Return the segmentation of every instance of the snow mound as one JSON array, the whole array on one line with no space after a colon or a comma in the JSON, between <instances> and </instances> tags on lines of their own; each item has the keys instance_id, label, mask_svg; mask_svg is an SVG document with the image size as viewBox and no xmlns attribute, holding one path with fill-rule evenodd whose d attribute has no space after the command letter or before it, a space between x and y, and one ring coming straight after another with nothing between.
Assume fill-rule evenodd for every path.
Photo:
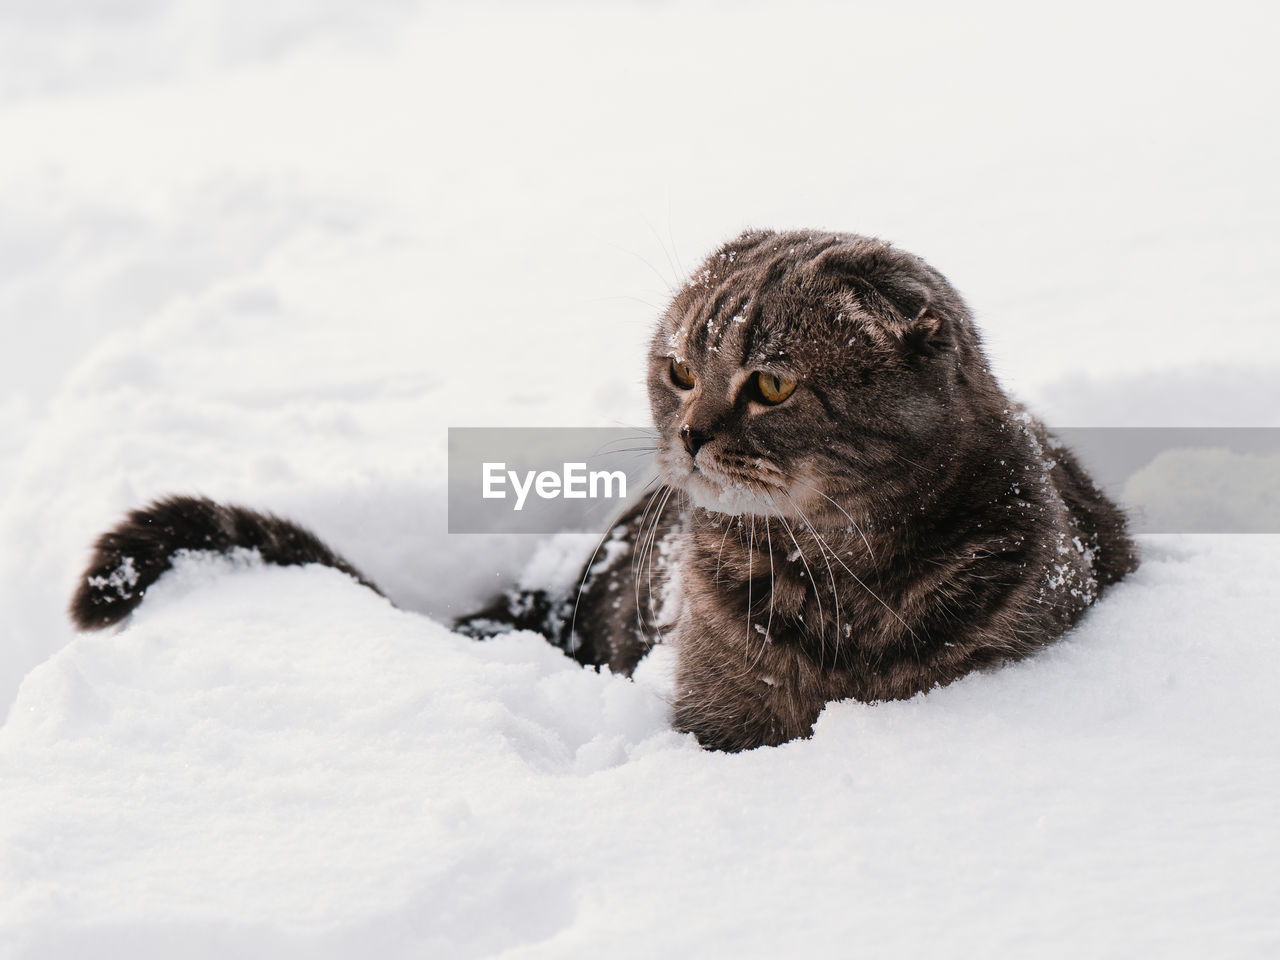
<instances>
[{"instance_id":1,"label":"snow mound","mask_svg":"<svg viewBox=\"0 0 1280 960\"><path fill-rule=\"evenodd\" d=\"M633 681L579 667L533 633L473 642L392 605L329 568L275 568L192 555L159 582L124 630L76 640L26 677L0 738L3 935L23 955L242 956L652 956L654 951L693 952L710 943L728 954L844 953L855 942L869 954L1097 955L1103 951L1211 954L1229 934L1240 945L1274 944L1280 843L1273 802L1280 775L1278 616L1272 579L1280 538L1146 538L1146 562L1064 641L1033 660L961 681L905 703L831 705L810 740L736 755L709 754L668 727L666 650Z\"/></svg>"}]
</instances>

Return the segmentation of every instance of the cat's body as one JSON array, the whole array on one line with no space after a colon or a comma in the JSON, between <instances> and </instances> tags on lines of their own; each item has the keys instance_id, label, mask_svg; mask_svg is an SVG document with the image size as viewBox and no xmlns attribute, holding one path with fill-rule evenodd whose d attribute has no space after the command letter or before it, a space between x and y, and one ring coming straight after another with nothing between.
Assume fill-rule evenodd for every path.
<instances>
[{"instance_id":1,"label":"cat's body","mask_svg":"<svg viewBox=\"0 0 1280 960\"><path fill-rule=\"evenodd\" d=\"M605 538L623 546L600 551L587 564L578 594L564 599L528 594L504 598L462 625L479 633L516 625L539 627L579 660L629 674L654 642L672 642L677 656L675 722L710 747L735 750L806 736L826 702L849 698L870 701L909 697L979 668L1023 657L1063 634L1107 586L1137 564L1120 511L1097 490L1069 451L1057 446L1041 424L1007 397L991 375L968 311L946 280L917 257L856 235L748 232L712 255L674 299L653 337L648 382L664 487L634 506ZM101 584L120 564L119 529L111 547L87 575ZM99 591L83 585L72 610L81 626L102 625L87 613ZM146 514L140 510L128 521L136 530Z\"/></svg>"},{"instance_id":2,"label":"cat's body","mask_svg":"<svg viewBox=\"0 0 1280 960\"><path fill-rule=\"evenodd\" d=\"M608 536L628 545L588 571L575 605L542 605L552 615L541 623L578 659L628 673L659 637L677 651L675 723L712 747L738 749L805 736L826 702L849 698L870 701L908 697L983 667L1024 657L1068 630L1105 588L1137 564L1122 515L1038 421L1006 396L991 375L966 307L944 278L916 257L867 238L845 235L748 233L711 256L669 308L652 340L649 383L665 487L633 508ZM763 370L794 387L776 404L752 389L750 378Z\"/></svg>"}]
</instances>

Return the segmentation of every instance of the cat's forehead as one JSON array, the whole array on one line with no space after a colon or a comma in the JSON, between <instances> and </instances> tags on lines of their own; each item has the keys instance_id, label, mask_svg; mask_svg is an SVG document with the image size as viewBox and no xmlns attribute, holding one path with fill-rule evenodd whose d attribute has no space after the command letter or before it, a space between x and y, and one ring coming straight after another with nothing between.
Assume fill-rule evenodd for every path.
<instances>
[{"instance_id":1,"label":"cat's forehead","mask_svg":"<svg viewBox=\"0 0 1280 960\"><path fill-rule=\"evenodd\" d=\"M745 303L725 309L669 311L665 328L665 352L672 357L692 362L737 364L745 366L759 366L789 362L805 351L799 338L797 316L774 312L757 303Z\"/></svg>"},{"instance_id":2,"label":"cat's forehead","mask_svg":"<svg viewBox=\"0 0 1280 960\"><path fill-rule=\"evenodd\" d=\"M731 251L710 259L677 296L661 321L656 346L664 354L686 361L707 364L740 365L751 368L781 366L813 360L830 352L830 336L846 323L850 307L834 291L793 270L776 270L762 277L761 271L730 262Z\"/></svg>"}]
</instances>

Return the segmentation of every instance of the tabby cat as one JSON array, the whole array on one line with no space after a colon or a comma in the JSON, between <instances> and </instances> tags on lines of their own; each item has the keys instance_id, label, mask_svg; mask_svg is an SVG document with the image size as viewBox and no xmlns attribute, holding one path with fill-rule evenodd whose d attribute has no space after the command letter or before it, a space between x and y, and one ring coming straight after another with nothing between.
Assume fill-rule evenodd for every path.
<instances>
[{"instance_id":1,"label":"tabby cat","mask_svg":"<svg viewBox=\"0 0 1280 960\"><path fill-rule=\"evenodd\" d=\"M850 698L868 702L911 697L978 669L1025 657L1068 630L1105 589L1138 565L1122 512L1097 489L1075 458L1001 388L992 375L967 307L946 279L922 260L883 241L851 234L750 231L714 252L679 291L660 319L648 353L648 382L662 486L632 506L605 537L623 546L595 552L572 596L513 592L457 625L476 636L514 628L538 628L577 660L628 675L655 642L671 643L676 657L675 725L712 749L738 750L805 737L827 702ZM97 542L96 553L72 601L71 616L82 629L116 623L134 608L177 551L257 548L268 563L329 563L372 585L313 536L276 516L179 496L136 511Z\"/></svg>"}]
</instances>

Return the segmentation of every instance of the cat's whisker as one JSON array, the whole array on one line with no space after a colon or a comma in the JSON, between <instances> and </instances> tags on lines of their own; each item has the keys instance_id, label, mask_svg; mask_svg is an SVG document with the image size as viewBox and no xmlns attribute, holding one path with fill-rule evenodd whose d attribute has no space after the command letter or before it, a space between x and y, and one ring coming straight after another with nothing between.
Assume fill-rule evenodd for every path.
<instances>
[{"instance_id":1,"label":"cat's whisker","mask_svg":"<svg viewBox=\"0 0 1280 960\"><path fill-rule=\"evenodd\" d=\"M645 507L637 524L637 530L638 542L643 543L643 539L649 514L654 507L658 495L662 488L653 493L646 502ZM632 569L633 575L637 572L642 561L641 551L636 551L632 557ZM637 608L639 605L639 599L637 594Z\"/></svg>"},{"instance_id":2,"label":"cat's whisker","mask_svg":"<svg viewBox=\"0 0 1280 960\"><path fill-rule=\"evenodd\" d=\"M656 438L640 437L627 437L625 438L617 438L595 449L594 455L602 455L619 452L642 450L655 453L661 446ZM627 446L617 446L617 444L630 444Z\"/></svg>"},{"instance_id":3,"label":"cat's whisker","mask_svg":"<svg viewBox=\"0 0 1280 960\"><path fill-rule=\"evenodd\" d=\"M661 236L651 221L650 222L647 217L643 219L662 249L669 266L673 273L677 278L685 274L679 269ZM674 282L668 285L668 292L674 294L677 284Z\"/></svg>"},{"instance_id":4,"label":"cat's whisker","mask_svg":"<svg viewBox=\"0 0 1280 960\"><path fill-rule=\"evenodd\" d=\"M868 507L875 506L887 512L892 512L895 505L884 496L883 491L879 487L867 490L858 490L858 496L866 500ZM836 482L848 482L848 478L811 465L809 469L816 473L820 479Z\"/></svg>"},{"instance_id":5,"label":"cat's whisker","mask_svg":"<svg viewBox=\"0 0 1280 960\"><path fill-rule=\"evenodd\" d=\"M855 531L859 534L865 545L870 559L874 562L875 556L868 538L861 527L838 502L814 486L802 483L798 481L791 481L797 485L812 491L827 500L839 510L849 521Z\"/></svg>"},{"instance_id":6,"label":"cat's whisker","mask_svg":"<svg viewBox=\"0 0 1280 960\"><path fill-rule=\"evenodd\" d=\"M893 616L908 632L916 643L919 639L908 623L885 601L878 595L855 573L840 558L836 552L834 555L837 561L851 577Z\"/></svg>"},{"instance_id":7,"label":"cat's whisker","mask_svg":"<svg viewBox=\"0 0 1280 960\"><path fill-rule=\"evenodd\" d=\"M819 591L813 577L803 550L791 527L786 518L779 514L779 518L796 548L798 556L805 570L809 582L813 585L815 601L817 602L819 614L819 636L822 660L825 661L825 619Z\"/></svg>"},{"instance_id":8,"label":"cat's whisker","mask_svg":"<svg viewBox=\"0 0 1280 960\"><path fill-rule=\"evenodd\" d=\"M634 465L637 460L650 459L656 454L658 448L654 447L632 447L630 448L620 448L609 452L611 456L621 459L625 459L629 464Z\"/></svg>"},{"instance_id":9,"label":"cat's whisker","mask_svg":"<svg viewBox=\"0 0 1280 960\"><path fill-rule=\"evenodd\" d=\"M635 610L638 630L647 646L649 642L648 624L646 620L646 613L652 620L653 613L651 597L646 597L646 603L641 603L641 571L645 565L651 527L642 519L637 531L638 547L633 555L632 570ZM649 505L646 505L645 516L649 513Z\"/></svg>"},{"instance_id":10,"label":"cat's whisker","mask_svg":"<svg viewBox=\"0 0 1280 960\"><path fill-rule=\"evenodd\" d=\"M662 638L660 624L658 618L659 611L655 609L652 579L652 556L660 521L674 488L667 487L666 492L653 518L650 528L645 564L646 569L648 610L658 639L652 642L661 642ZM644 627L644 636L648 643L648 630Z\"/></svg>"},{"instance_id":11,"label":"cat's whisker","mask_svg":"<svg viewBox=\"0 0 1280 960\"><path fill-rule=\"evenodd\" d=\"M766 648L771 641L771 631L773 616L775 582L774 575L773 553L771 539L771 523L766 519L765 523L770 569L770 585L768 614L765 632L755 659L752 664L753 671L763 656Z\"/></svg>"},{"instance_id":12,"label":"cat's whisker","mask_svg":"<svg viewBox=\"0 0 1280 960\"><path fill-rule=\"evenodd\" d=\"M640 569L643 564L647 538L646 520L660 494L671 489L670 487L661 487L650 495L636 528L636 535L639 546L632 554L632 572L635 608L638 629L648 643L648 630L644 618L645 607L640 601ZM651 528L656 525L656 515L655 521ZM650 612L652 606L650 597Z\"/></svg>"},{"instance_id":13,"label":"cat's whisker","mask_svg":"<svg viewBox=\"0 0 1280 960\"><path fill-rule=\"evenodd\" d=\"M749 653L751 633L752 607L752 586L753 580L752 571L754 539L754 515L752 515L747 552L748 569L747 575L746 636L743 651L744 661L746 663Z\"/></svg>"},{"instance_id":14,"label":"cat's whisker","mask_svg":"<svg viewBox=\"0 0 1280 960\"><path fill-rule=\"evenodd\" d=\"M927 467L917 462L906 457L900 453L895 451L892 455L897 459L930 474L937 475L938 471L935 469Z\"/></svg>"},{"instance_id":15,"label":"cat's whisker","mask_svg":"<svg viewBox=\"0 0 1280 960\"><path fill-rule=\"evenodd\" d=\"M660 643L662 638L661 631L661 625L658 618L659 611L654 609L654 597L652 581L652 545L649 554L648 579L648 587L650 606L654 620L654 627ZM660 507L654 522L654 534L652 539L656 537L662 517L672 493L675 488L668 488L668 493Z\"/></svg>"},{"instance_id":16,"label":"cat's whisker","mask_svg":"<svg viewBox=\"0 0 1280 960\"><path fill-rule=\"evenodd\" d=\"M656 514L655 519L646 542L642 564L647 585L645 592L645 603L643 609L637 608L637 615L644 642L648 647L661 640L661 632L657 625L657 612L652 592L652 578L651 574L652 554L652 538L656 529ZM657 640L651 640L649 632L650 625L652 625L657 636ZM636 589L638 597L640 590L640 573L636 574Z\"/></svg>"},{"instance_id":17,"label":"cat's whisker","mask_svg":"<svg viewBox=\"0 0 1280 960\"><path fill-rule=\"evenodd\" d=\"M585 298L580 302L585 303L595 303L617 301L631 301L645 306L658 313L662 313L663 307L642 298L631 295L613 295L611 296L605 296L589 298Z\"/></svg>"},{"instance_id":18,"label":"cat's whisker","mask_svg":"<svg viewBox=\"0 0 1280 960\"><path fill-rule=\"evenodd\" d=\"M633 434L614 438L596 448L595 453L598 455L613 452L620 449L637 449L632 447L615 447L615 444L640 444L640 449L657 450L661 444L661 437L654 431L641 431Z\"/></svg>"},{"instance_id":19,"label":"cat's whisker","mask_svg":"<svg viewBox=\"0 0 1280 960\"><path fill-rule=\"evenodd\" d=\"M836 627L835 640L835 653L838 658L841 635L840 608L839 595L832 567L826 555L830 549L815 528L788 493L784 492L793 507L800 516L817 542L822 557L827 567L832 591ZM815 593L817 588L815 583Z\"/></svg>"},{"instance_id":20,"label":"cat's whisker","mask_svg":"<svg viewBox=\"0 0 1280 960\"><path fill-rule=\"evenodd\" d=\"M612 242L606 241L607 245L618 251L629 255L635 258L648 267L653 274L661 281L669 295L674 294L676 288L669 279L665 276L645 257L635 251L626 248ZM662 312L662 308L657 308L658 312Z\"/></svg>"},{"instance_id":21,"label":"cat's whisker","mask_svg":"<svg viewBox=\"0 0 1280 960\"><path fill-rule=\"evenodd\" d=\"M661 431L653 427L648 427L631 422L624 422L615 418L611 422L612 427L634 430L638 435L634 438L625 438L630 439L648 438L657 439L661 438Z\"/></svg>"},{"instance_id":22,"label":"cat's whisker","mask_svg":"<svg viewBox=\"0 0 1280 960\"><path fill-rule=\"evenodd\" d=\"M583 575L576 591L568 638L569 645L573 646L576 636L575 632L578 609L582 599L582 593L589 578L597 556L601 548L612 533L626 509L620 507L598 541L584 569ZM647 484L646 488L657 480L656 477Z\"/></svg>"},{"instance_id":23,"label":"cat's whisker","mask_svg":"<svg viewBox=\"0 0 1280 960\"><path fill-rule=\"evenodd\" d=\"M647 505L638 530L639 548L633 557L633 576L634 596L638 626L647 643L648 639L648 629L645 619L646 610L652 620L654 614L651 595L647 597L645 603L641 604L641 571L645 569L648 559L648 552L651 548L653 535L656 528L657 513L655 505L659 500L656 495Z\"/></svg>"},{"instance_id":24,"label":"cat's whisker","mask_svg":"<svg viewBox=\"0 0 1280 960\"><path fill-rule=\"evenodd\" d=\"M638 571L641 558L643 543L643 536L648 515L653 505L654 498L659 491L656 491L646 499L644 508L636 525L637 548L631 552L631 571L634 579ZM636 598L637 609L639 609L639 596L637 591Z\"/></svg>"},{"instance_id":25,"label":"cat's whisker","mask_svg":"<svg viewBox=\"0 0 1280 960\"><path fill-rule=\"evenodd\" d=\"M772 625L774 602L774 592L775 588L773 554L771 539L771 524L766 521L766 532L768 540L768 546L770 566L770 588L769 609L765 633L765 641L768 642L770 638Z\"/></svg>"},{"instance_id":26,"label":"cat's whisker","mask_svg":"<svg viewBox=\"0 0 1280 960\"><path fill-rule=\"evenodd\" d=\"M672 226L671 203L671 196L668 192L668 228L667 232L671 245L672 252L678 271L678 275L683 277L688 275L688 271L684 269L674 237Z\"/></svg>"},{"instance_id":27,"label":"cat's whisker","mask_svg":"<svg viewBox=\"0 0 1280 960\"><path fill-rule=\"evenodd\" d=\"M719 583L719 574L725 541L734 522L734 518L726 517L724 521L725 525L725 530L722 536L717 557L716 571L713 577L713 583Z\"/></svg>"}]
</instances>

